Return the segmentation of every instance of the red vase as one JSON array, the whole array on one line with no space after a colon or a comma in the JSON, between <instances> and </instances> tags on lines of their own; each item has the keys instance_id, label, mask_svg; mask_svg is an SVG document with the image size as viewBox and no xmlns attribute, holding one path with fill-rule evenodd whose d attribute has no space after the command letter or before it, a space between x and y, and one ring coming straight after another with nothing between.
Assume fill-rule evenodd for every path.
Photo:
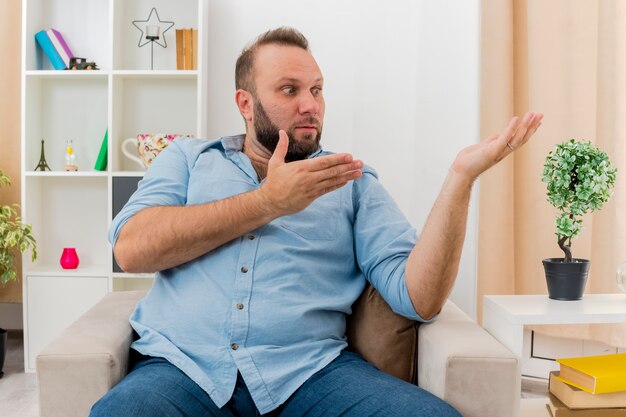
<instances>
[{"instance_id":1,"label":"red vase","mask_svg":"<svg viewBox=\"0 0 626 417\"><path fill-rule=\"evenodd\" d=\"M65 269L76 269L79 264L79 259L76 252L75 248L64 248L62 255L60 259L60 265Z\"/></svg>"}]
</instances>

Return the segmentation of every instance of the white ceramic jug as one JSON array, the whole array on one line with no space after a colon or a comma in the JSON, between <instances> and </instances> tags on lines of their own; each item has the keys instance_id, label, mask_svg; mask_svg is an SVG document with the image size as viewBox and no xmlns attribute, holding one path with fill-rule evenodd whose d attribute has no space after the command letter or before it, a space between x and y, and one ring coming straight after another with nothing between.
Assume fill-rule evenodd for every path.
<instances>
[{"instance_id":1,"label":"white ceramic jug","mask_svg":"<svg viewBox=\"0 0 626 417\"><path fill-rule=\"evenodd\" d=\"M129 159L140 164L143 168L148 168L156 156L164 149L175 139L181 137L192 137L192 135L166 134L138 134L136 138L128 138L123 141L121 147L123 154ZM132 152L130 149L128 145L131 145Z\"/></svg>"}]
</instances>

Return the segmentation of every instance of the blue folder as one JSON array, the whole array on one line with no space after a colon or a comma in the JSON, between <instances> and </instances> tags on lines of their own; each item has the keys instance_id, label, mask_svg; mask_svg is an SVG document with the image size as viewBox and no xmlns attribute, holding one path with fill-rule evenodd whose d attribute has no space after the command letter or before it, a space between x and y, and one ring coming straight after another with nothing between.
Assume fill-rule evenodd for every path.
<instances>
[{"instance_id":1,"label":"blue folder","mask_svg":"<svg viewBox=\"0 0 626 417\"><path fill-rule=\"evenodd\" d=\"M36 41L41 47L44 52L50 61L52 65L55 70L62 70L66 69L65 63L63 61L61 57L50 40L45 30L40 30L35 36Z\"/></svg>"}]
</instances>

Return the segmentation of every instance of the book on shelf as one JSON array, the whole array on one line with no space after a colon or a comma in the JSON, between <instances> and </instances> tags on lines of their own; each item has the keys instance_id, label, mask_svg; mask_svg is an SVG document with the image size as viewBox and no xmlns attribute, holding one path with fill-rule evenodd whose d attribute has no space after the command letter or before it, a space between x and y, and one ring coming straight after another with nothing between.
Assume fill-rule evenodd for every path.
<instances>
[{"instance_id":1,"label":"book on shelf","mask_svg":"<svg viewBox=\"0 0 626 417\"><path fill-rule=\"evenodd\" d=\"M626 391L626 353L621 354L614 354L580 357L557 359L557 361L560 365L560 372L557 378L563 382L578 388L592 394L596 394Z\"/></svg>"},{"instance_id":2,"label":"book on shelf","mask_svg":"<svg viewBox=\"0 0 626 417\"><path fill-rule=\"evenodd\" d=\"M197 69L197 65L198 53L197 49L198 37L197 29L176 29L176 47L177 69L180 70L192 70Z\"/></svg>"},{"instance_id":3,"label":"book on shelf","mask_svg":"<svg viewBox=\"0 0 626 417\"><path fill-rule=\"evenodd\" d=\"M191 29L192 41L192 62L191 69L193 70L197 70L198 48L198 33L197 29Z\"/></svg>"},{"instance_id":4,"label":"book on shelf","mask_svg":"<svg viewBox=\"0 0 626 417\"><path fill-rule=\"evenodd\" d=\"M38 45L39 44L45 54L50 61L52 65L55 70L62 70L67 69L64 62L54 46L47 33L46 30L41 30L35 34L35 38Z\"/></svg>"},{"instance_id":5,"label":"book on shelf","mask_svg":"<svg viewBox=\"0 0 626 417\"><path fill-rule=\"evenodd\" d=\"M192 70L192 58L193 52L192 34L191 29L183 29L184 31L183 35L184 47L184 64L185 70Z\"/></svg>"},{"instance_id":6,"label":"book on shelf","mask_svg":"<svg viewBox=\"0 0 626 417\"><path fill-rule=\"evenodd\" d=\"M74 55L65 41L61 33L52 27L51 29L47 30L46 33L64 63L66 68L69 68L70 64L70 59L74 57Z\"/></svg>"},{"instance_id":7,"label":"book on shelf","mask_svg":"<svg viewBox=\"0 0 626 417\"><path fill-rule=\"evenodd\" d=\"M549 412L552 417L622 417L626 416L626 408L597 408L575 409L571 409L566 406L557 398L553 395L549 393L549 400L546 406Z\"/></svg>"},{"instance_id":8,"label":"book on shelf","mask_svg":"<svg viewBox=\"0 0 626 417\"><path fill-rule=\"evenodd\" d=\"M104 171L107 169L108 155L108 129L107 129L103 138L97 159L94 166L94 170L100 171Z\"/></svg>"},{"instance_id":9,"label":"book on shelf","mask_svg":"<svg viewBox=\"0 0 626 417\"><path fill-rule=\"evenodd\" d=\"M184 48L183 33L183 29L176 29L176 48L177 70L184 70Z\"/></svg>"},{"instance_id":10,"label":"book on shelf","mask_svg":"<svg viewBox=\"0 0 626 417\"><path fill-rule=\"evenodd\" d=\"M559 399L564 405L571 409L598 408L626 408L626 391L601 394L591 394L580 389L565 383L558 379L559 374L558 370L550 373L549 384L549 392Z\"/></svg>"}]
</instances>

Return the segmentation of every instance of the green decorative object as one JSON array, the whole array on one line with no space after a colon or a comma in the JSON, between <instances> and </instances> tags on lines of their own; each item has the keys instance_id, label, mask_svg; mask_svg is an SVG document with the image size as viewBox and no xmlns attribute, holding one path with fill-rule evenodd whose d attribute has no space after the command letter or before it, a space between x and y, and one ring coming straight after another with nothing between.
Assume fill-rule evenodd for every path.
<instances>
[{"instance_id":1,"label":"green decorative object","mask_svg":"<svg viewBox=\"0 0 626 417\"><path fill-rule=\"evenodd\" d=\"M14 262L14 258L17 251L23 253L31 247L32 252L32 260L35 261L37 257L36 242L32 234L32 227L29 225L23 225L21 219L17 213L20 205L15 204L11 205L0 205L0 281L3 285L12 280L16 280L16 272ZM0 187L11 185L10 178L0 170Z\"/></svg>"},{"instance_id":2,"label":"green decorative object","mask_svg":"<svg viewBox=\"0 0 626 417\"><path fill-rule=\"evenodd\" d=\"M96 162L94 166L94 170L100 171L104 171L107 169L108 157L108 129L107 129L103 138L99 152Z\"/></svg>"},{"instance_id":3,"label":"green decorative object","mask_svg":"<svg viewBox=\"0 0 626 417\"><path fill-rule=\"evenodd\" d=\"M556 221L556 233L559 246L565 254L564 263L572 262L571 245L572 238L578 235L582 229L582 215L598 210L609 200L616 178L616 169L612 168L608 157L606 153L593 145L590 141L583 142L572 139L558 145L554 151L550 152L546 158L541 180L547 183L547 197L549 202L561 212Z\"/></svg>"},{"instance_id":4,"label":"green decorative object","mask_svg":"<svg viewBox=\"0 0 626 417\"><path fill-rule=\"evenodd\" d=\"M44 145L44 141L42 138L41 143L41 148L40 159L37 166L35 167L34 171L51 171L51 170L47 163L45 158Z\"/></svg>"}]
</instances>

